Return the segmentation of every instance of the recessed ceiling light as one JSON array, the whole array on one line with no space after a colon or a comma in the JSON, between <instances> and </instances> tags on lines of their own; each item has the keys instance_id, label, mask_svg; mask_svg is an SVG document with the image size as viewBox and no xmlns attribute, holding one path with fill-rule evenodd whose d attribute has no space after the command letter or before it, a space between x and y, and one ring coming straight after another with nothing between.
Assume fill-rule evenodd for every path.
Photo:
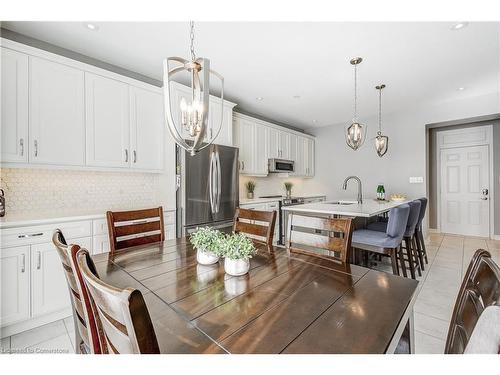
<instances>
[{"instance_id":1,"label":"recessed ceiling light","mask_svg":"<svg viewBox=\"0 0 500 375\"><path fill-rule=\"evenodd\" d=\"M261 101L263 100L263 97L256 97L256 100Z\"/></svg>"},{"instance_id":2,"label":"recessed ceiling light","mask_svg":"<svg viewBox=\"0 0 500 375\"><path fill-rule=\"evenodd\" d=\"M317 122L318 121L314 119L314 120L311 121L316 124Z\"/></svg>"},{"instance_id":3,"label":"recessed ceiling light","mask_svg":"<svg viewBox=\"0 0 500 375\"><path fill-rule=\"evenodd\" d=\"M468 26L469 23L467 22L461 22L454 24L451 28L451 30L459 30L464 28Z\"/></svg>"},{"instance_id":4,"label":"recessed ceiling light","mask_svg":"<svg viewBox=\"0 0 500 375\"><path fill-rule=\"evenodd\" d=\"M90 23L84 23L84 26L88 29L93 31L97 31L99 28L96 24Z\"/></svg>"},{"instance_id":5,"label":"recessed ceiling light","mask_svg":"<svg viewBox=\"0 0 500 375\"><path fill-rule=\"evenodd\" d=\"M462 91L465 90L465 87L458 87L457 89L458 91Z\"/></svg>"},{"instance_id":6,"label":"recessed ceiling light","mask_svg":"<svg viewBox=\"0 0 500 375\"><path fill-rule=\"evenodd\" d=\"M302 97L299 95L294 95L293 98L295 99L299 99Z\"/></svg>"}]
</instances>

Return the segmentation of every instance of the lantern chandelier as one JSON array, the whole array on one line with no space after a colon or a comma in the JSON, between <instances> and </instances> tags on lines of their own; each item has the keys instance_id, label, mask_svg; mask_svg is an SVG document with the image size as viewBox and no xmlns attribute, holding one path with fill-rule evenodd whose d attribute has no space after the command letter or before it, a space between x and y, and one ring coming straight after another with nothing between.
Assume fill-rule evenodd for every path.
<instances>
[{"instance_id":1,"label":"lantern chandelier","mask_svg":"<svg viewBox=\"0 0 500 375\"><path fill-rule=\"evenodd\" d=\"M384 83L375 87L379 92L379 114L378 118L379 126L376 138L375 139L375 145L377 153L379 157L383 157L386 153L388 149L388 143L389 139L388 136L382 135L381 127L382 105L382 91L386 86Z\"/></svg>"},{"instance_id":2,"label":"lantern chandelier","mask_svg":"<svg viewBox=\"0 0 500 375\"><path fill-rule=\"evenodd\" d=\"M224 78L218 73L210 69L210 60L206 58L196 57L194 49L194 22L190 21L190 43L191 61L180 57L170 57L165 59L163 63L163 83L165 120L170 133L176 143L193 155L210 145L217 137L222 127L223 119ZM220 123L216 124L214 136L207 134L209 114L210 90L210 78L211 74L221 81L220 104ZM191 79L191 98L187 100L183 97L178 104L180 108L172 109L170 87L173 77L182 72L188 72ZM183 138L190 138L193 140L187 141Z\"/></svg>"},{"instance_id":3,"label":"lantern chandelier","mask_svg":"<svg viewBox=\"0 0 500 375\"><path fill-rule=\"evenodd\" d=\"M357 66L361 63L363 59L361 57L357 57L350 60L350 64L354 66L354 115L351 123L346 129L346 144L354 150L356 150L360 148L364 142L366 136L366 132L365 125L358 122L357 115Z\"/></svg>"}]
</instances>

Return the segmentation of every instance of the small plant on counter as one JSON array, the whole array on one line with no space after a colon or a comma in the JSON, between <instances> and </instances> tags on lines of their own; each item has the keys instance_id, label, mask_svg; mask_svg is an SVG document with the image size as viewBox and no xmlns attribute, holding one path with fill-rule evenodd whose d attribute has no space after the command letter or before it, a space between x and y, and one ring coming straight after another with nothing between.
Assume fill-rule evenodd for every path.
<instances>
[{"instance_id":1,"label":"small plant on counter","mask_svg":"<svg viewBox=\"0 0 500 375\"><path fill-rule=\"evenodd\" d=\"M198 263L207 265L218 262L222 248L222 243L224 240L224 235L220 231L207 227L199 227L191 234L190 239L191 244L197 249L197 259Z\"/></svg>"},{"instance_id":2,"label":"small plant on counter","mask_svg":"<svg viewBox=\"0 0 500 375\"><path fill-rule=\"evenodd\" d=\"M291 192L293 185L293 183L289 182L285 182L284 185L286 192L287 197L290 197L291 196Z\"/></svg>"},{"instance_id":3,"label":"small plant on counter","mask_svg":"<svg viewBox=\"0 0 500 375\"><path fill-rule=\"evenodd\" d=\"M249 259L256 253L256 249L251 239L243 234L239 233L235 233L226 236L222 243L222 248L221 253L225 258L224 264L225 272L231 275L236 276L244 275L248 272L250 265Z\"/></svg>"},{"instance_id":4,"label":"small plant on counter","mask_svg":"<svg viewBox=\"0 0 500 375\"><path fill-rule=\"evenodd\" d=\"M247 198L249 199L253 199L254 197L254 192L256 185L256 184L254 181L250 180L245 183L245 185L247 192Z\"/></svg>"}]
</instances>

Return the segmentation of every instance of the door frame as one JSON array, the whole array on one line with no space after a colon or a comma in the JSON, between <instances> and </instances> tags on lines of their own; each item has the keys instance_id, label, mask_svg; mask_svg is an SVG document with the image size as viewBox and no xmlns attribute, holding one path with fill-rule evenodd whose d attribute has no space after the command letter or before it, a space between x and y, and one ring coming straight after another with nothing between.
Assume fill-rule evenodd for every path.
<instances>
[{"instance_id":1,"label":"door frame","mask_svg":"<svg viewBox=\"0 0 500 375\"><path fill-rule=\"evenodd\" d=\"M436 151L437 167L437 199L436 203L437 215L437 230L441 233L441 201L442 197L441 192L441 150L446 149L459 148L484 145L488 146L489 194L489 219L488 238L493 239L494 235L494 188L493 151L493 125L481 125L460 129L442 130L437 133ZM466 140L458 140L454 143L447 143L445 139L446 136L454 135L459 136L466 134L472 135L472 139Z\"/></svg>"}]
</instances>

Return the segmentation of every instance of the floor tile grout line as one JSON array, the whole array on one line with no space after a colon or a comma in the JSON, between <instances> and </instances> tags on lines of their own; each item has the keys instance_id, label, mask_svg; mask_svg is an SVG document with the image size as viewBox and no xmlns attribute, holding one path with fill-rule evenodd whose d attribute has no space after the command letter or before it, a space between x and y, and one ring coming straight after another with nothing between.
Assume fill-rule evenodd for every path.
<instances>
[{"instance_id":1,"label":"floor tile grout line","mask_svg":"<svg viewBox=\"0 0 500 375\"><path fill-rule=\"evenodd\" d=\"M426 332L424 332L415 328L415 332L419 332L421 334L432 337L441 341L446 342L446 339L441 338L433 335Z\"/></svg>"},{"instance_id":2,"label":"floor tile grout line","mask_svg":"<svg viewBox=\"0 0 500 375\"><path fill-rule=\"evenodd\" d=\"M71 335L65 321L66 318L62 318L64 319L61 319L66 330L66 333L69 339L69 340L74 352L76 352L75 348L76 342L73 342L73 338L72 340ZM73 336L76 336L76 332L75 330L74 334L75 333ZM76 330L76 326L75 329Z\"/></svg>"}]
</instances>

